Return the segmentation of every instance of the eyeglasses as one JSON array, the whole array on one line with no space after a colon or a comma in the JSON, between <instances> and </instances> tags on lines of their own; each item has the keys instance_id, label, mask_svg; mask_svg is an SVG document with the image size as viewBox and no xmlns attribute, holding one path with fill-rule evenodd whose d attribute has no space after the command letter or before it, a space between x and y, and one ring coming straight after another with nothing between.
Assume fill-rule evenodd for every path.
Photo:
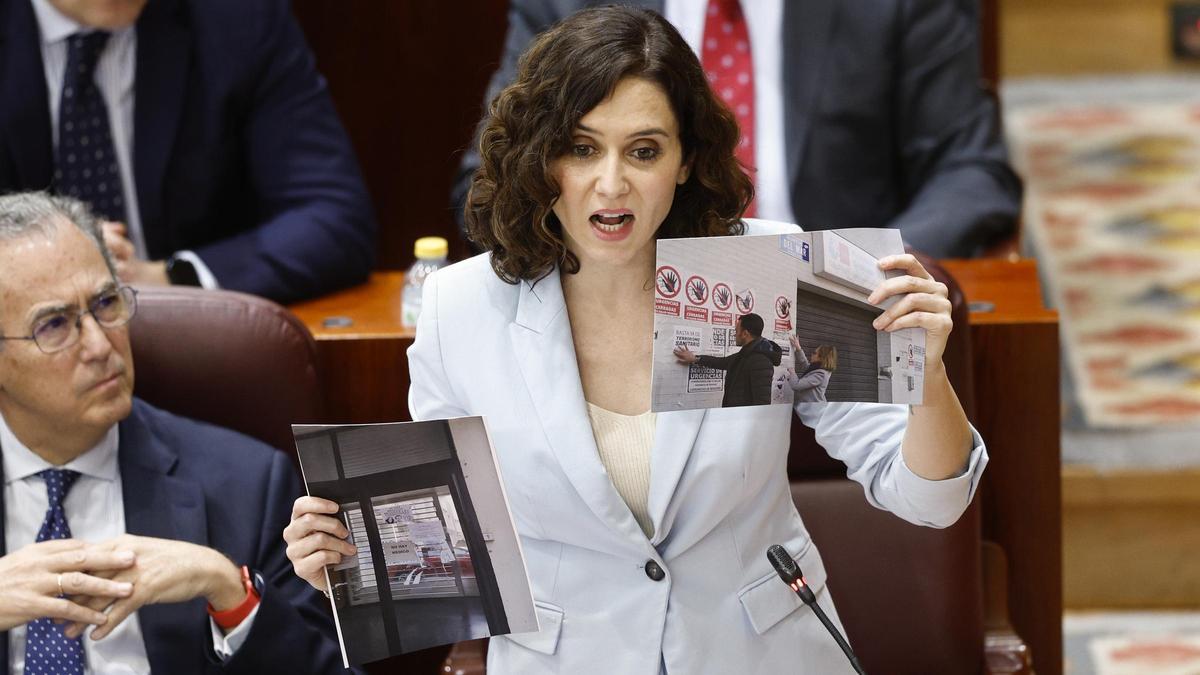
<instances>
[{"instance_id":1,"label":"eyeglasses","mask_svg":"<svg viewBox=\"0 0 1200 675\"><path fill-rule=\"evenodd\" d=\"M103 292L93 300L85 311L72 308L42 316L35 323L30 336L0 336L0 340L32 340L43 353L50 354L66 349L78 342L81 332L81 324L84 314L90 314L99 326L106 328L115 328L127 324L136 313L137 301L137 291L129 286L123 286Z\"/></svg>"}]
</instances>

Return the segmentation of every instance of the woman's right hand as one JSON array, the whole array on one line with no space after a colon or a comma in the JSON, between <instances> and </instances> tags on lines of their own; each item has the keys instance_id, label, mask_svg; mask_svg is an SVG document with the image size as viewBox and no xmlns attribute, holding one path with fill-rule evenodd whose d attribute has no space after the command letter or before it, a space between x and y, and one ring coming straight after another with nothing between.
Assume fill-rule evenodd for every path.
<instances>
[{"instance_id":1,"label":"woman's right hand","mask_svg":"<svg viewBox=\"0 0 1200 675\"><path fill-rule=\"evenodd\" d=\"M789 334L789 340L793 350L801 350L801 346L795 334Z\"/></svg>"},{"instance_id":2,"label":"woman's right hand","mask_svg":"<svg viewBox=\"0 0 1200 675\"><path fill-rule=\"evenodd\" d=\"M302 496L294 502L291 523L284 529L283 538L288 545L286 551L296 574L318 590L328 592L324 570L325 566L342 562L343 556L357 555L356 547L345 540L349 532L341 520L331 515L339 511L338 503L311 496Z\"/></svg>"}]
</instances>

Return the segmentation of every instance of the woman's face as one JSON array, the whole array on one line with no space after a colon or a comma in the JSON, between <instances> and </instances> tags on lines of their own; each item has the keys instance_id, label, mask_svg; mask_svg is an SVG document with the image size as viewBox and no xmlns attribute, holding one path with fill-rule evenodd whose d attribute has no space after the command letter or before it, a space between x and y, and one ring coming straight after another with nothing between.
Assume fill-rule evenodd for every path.
<instances>
[{"instance_id":1,"label":"woman's face","mask_svg":"<svg viewBox=\"0 0 1200 675\"><path fill-rule=\"evenodd\" d=\"M561 222L566 247L579 258L583 267L593 264L617 266L649 260L653 265L655 233L671 209L676 187L686 181L690 167L684 162L678 124L664 91L655 83L631 76L620 81L609 97L583 116L576 127L570 152L552 161L551 170L562 191L552 210Z\"/></svg>"}]
</instances>

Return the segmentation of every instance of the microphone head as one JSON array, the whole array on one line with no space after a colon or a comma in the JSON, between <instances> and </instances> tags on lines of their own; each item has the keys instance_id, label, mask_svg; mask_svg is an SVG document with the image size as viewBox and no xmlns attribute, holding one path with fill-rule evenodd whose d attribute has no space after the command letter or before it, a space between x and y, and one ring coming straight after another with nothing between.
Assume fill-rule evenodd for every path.
<instances>
[{"instance_id":1,"label":"microphone head","mask_svg":"<svg viewBox=\"0 0 1200 675\"><path fill-rule=\"evenodd\" d=\"M769 547L767 551L767 557L773 567L777 572L783 581L789 585L796 581L801 575L800 569L786 549L780 545L776 544Z\"/></svg>"}]
</instances>

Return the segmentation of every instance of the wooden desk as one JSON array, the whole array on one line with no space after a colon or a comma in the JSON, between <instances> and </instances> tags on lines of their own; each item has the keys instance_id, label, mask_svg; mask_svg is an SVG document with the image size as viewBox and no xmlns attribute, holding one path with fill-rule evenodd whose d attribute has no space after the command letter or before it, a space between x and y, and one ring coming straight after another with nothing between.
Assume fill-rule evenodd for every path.
<instances>
[{"instance_id":1,"label":"wooden desk","mask_svg":"<svg viewBox=\"0 0 1200 675\"><path fill-rule=\"evenodd\" d=\"M403 272L375 272L366 284L290 307L312 332L317 342L321 373L326 396L326 410L330 423L367 423L411 420L407 407L408 371L406 351L413 341L414 332L401 326L401 297L403 285ZM349 320L348 325L334 325L340 320Z\"/></svg>"},{"instance_id":2,"label":"wooden desk","mask_svg":"<svg viewBox=\"0 0 1200 675\"><path fill-rule=\"evenodd\" d=\"M1062 531L1058 325L1056 312L1044 308L1034 260L941 260L941 264L959 282L969 302L993 304L992 310L970 313L976 410L974 422L988 445L990 458L981 489L983 535L1004 548L1009 560L1010 613L1015 630L1030 645L1036 673L1059 675L1062 671Z\"/></svg>"},{"instance_id":3,"label":"wooden desk","mask_svg":"<svg viewBox=\"0 0 1200 675\"><path fill-rule=\"evenodd\" d=\"M1035 263L1028 261L985 260L948 260L941 263L956 278L970 302L990 302L992 311L971 313L976 415L973 421L988 443L991 458L981 490L984 536L1000 544L1009 556L1010 609L1014 626L1030 646L1039 675L1054 675L1062 672L1062 578L1057 313L1043 308ZM331 421L355 423L407 420L408 369L405 354L414 334L400 326L401 272L375 273L368 284L291 308L316 336ZM338 316L352 321L345 327L329 327L325 321Z\"/></svg>"}]
</instances>

